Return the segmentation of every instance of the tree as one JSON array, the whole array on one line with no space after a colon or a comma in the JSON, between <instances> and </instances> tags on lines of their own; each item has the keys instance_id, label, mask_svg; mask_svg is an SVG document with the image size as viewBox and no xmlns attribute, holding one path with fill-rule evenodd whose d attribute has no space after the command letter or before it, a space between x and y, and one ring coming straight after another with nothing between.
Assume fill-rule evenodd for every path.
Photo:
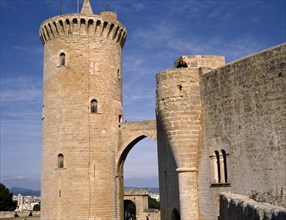
<instances>
[{"instance_id":1,"label":"tree","mask_svg":"<svg viewBox=\"0 0 286 220\"><path fill-rule=\"evenodd\" d=\"M4 184L0 183L0 211L14 211L16 209L17 203L16 201L13 201L12 196L13 198L13 194L9 192L9 191L5 186Z\"/></svg>"},{"instance_id":2,"label":"tree","mask_svg":"<svg viewBox=\"0 0 286 220\"><path fill-rule=\"evenodd\" d=\"M40 211L40 204L35 204L33 208L33 211Z\"/></svg>"},{"instance_id":3,"label":"tree","mask_svg":"<svg viewBox=\"0 0 286 220\"><path fill-rule=\"evenodd\" d=\"M149 196L148 197L148 208L151 209L159 209L160 211L160 202L159 202L155 199Z\"/></svg>"}]
</instances>

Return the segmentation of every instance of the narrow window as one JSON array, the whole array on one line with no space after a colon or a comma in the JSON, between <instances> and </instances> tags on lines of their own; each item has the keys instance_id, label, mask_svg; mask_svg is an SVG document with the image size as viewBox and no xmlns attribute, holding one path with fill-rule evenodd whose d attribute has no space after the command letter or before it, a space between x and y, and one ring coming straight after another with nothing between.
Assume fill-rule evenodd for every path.
<instances>
[{"instance_id":1,"label":"narrow window","mask_svg":"<svg viewBox=\"0 0 286 220\"><path fill-rule=\"evenodd\" d=\"M97 100L93 99L91 102L91 113L97 113Z\"/></svg>"},{"instance_id":2,"label":"narrow window","mask_svg":"<svg viewBox=\"0 0 286 220\"><path fill-rule=\"evenodd\" d=\"M60 66L64 66L65 64L65 53L61 53L60 56Z\"/></svg>"},{"instance_id":3,"label":"narrow window","mask_svg":"<svg viewBox=\"0 0 286 220\"><path fill-rule=\"evenodd\" d=\"M42 120L43 120L45 116L44 112L45 113L44 109L45 111L44 106L43 104L42 106Z\"/></svg>"},{"instance_id":4,"label":"narrow window","mask_svg":"<svg viewBox=\"0 0 286 220\"><path fill-rule=\"evenodd\" d=\"M220 156L218 151L215 151L217 165L218 183L221 183L221 179L220 164Z\"/></svg>"},{"instance_id":5,"label":"narrow window","mask_svg":"<svg viewBox=\"0 0 286 220\"><path fill-rule=\"evenodd\" d=\"M221 150L223 158L224 172L225 183L229 182L228 181L227 172L227 159L225 150L221 149L223 150Z\"/></svg>"},{"instance_id":6,"label":"narrow window","mask_svg":"<svg viewBox=\"0 0 286 220\"><path fill-rule=\"evenodd\" d=\"M119 123L118 127L122 127L121 126L120 124L122 123L122 115L119 115Z\"/></svg>"},{"instance_id":7,"label":"narrow window","mask_svg":"<svg viewBox=\"0 0 286 220\"><path fill-rule=\"evenodd\" d=\"M117 77L119 81L120 79L120 72L118 68L117 70Z\"/></svg>"},{"instance_id":8,"label":"narrow window","mask_svg":"<svg viewBox=\"0 0 286 220\"><path fill-rule=\"evenodd\" d=\"M64 158L63 154L59 154L58 157L58 168L64 168Z\"/></svg>"},{"instance_id":9,"label":"narrow window","mask_svg":"<svg viewBox=\"0 0 286 220\"><path fill-rule=\"evenodd\" d=\"M123 122L122 121L122 115L119 115L119 123Z\"/></svg>"}]
</instances>

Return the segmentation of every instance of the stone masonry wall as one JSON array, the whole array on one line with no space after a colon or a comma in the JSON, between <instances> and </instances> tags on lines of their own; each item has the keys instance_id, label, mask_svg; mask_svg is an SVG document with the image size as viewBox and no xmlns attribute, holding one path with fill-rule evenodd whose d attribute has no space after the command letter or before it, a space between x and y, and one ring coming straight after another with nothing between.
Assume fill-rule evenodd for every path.
<instances>
[{"instance_id":1,"label":"stone masonry wall","mask_svg":"<svg viewBox=\"0 0 286 220\"><path fill-rule=\"evenodd\" d=\"M201 89L203 112L203 120L204 144L200 154L199 175L199 187L200 209L202 219L216 219L218 215L218 201L220 192L229 191L239 194L249 195L253 189L261 193L270 190L286 188L286 90L286 43L231 63L201 76ZM226 154L226 167L221 166L221 176L227 174L227 181L223 178L218 183L217 176L217 167L214 162L215 156L215 151L221 153L223 149ZM220 158L221 162L225 159Z\"/></svg>"},{"instance_id":2,"label":"stone masonry wall","mask_svg":"<svg viewBox=\"0 0 286 220\"><path fill-rule=\"evenodd\" d=\"M128 200L134 203L135 207L136 216L136 220L146 220L146 213L143 212L148 209L148 189L125 189L124 192L124 200Z\"/></svg>"},{"instance_id":3,"label":"stone masonry wall","mask_svg":"<svg viewBox=\"0 0 286 220\"><path fill-rule=\"evenodd\" d=\"M118 147L118 136L120 120L123 116L122 103L122 73L121 52L126 36L125 28L117 21L115 13L102 13L102 17L98 15L70 14L51 18L42 23L40 30L41 39L44 45L44 70L43 115L42 166L42 190L41 219L120 219L120 210L115 202L118 198L114 181L116 169L114 163ZM64 155L64 167L58 167L58 154ZM91 102L94 98L97 102L96 112L91 112ZM62 65L61 58L64 53L66 61Z\"/></svg>"},{"instance_id":4,"label":"stone masonry wall","mask_svg":"<svg viewBox=\"0 0 286 220\"><path fill-rule=\"evenodd\" d=\"M156 99L157 115L158 151L160 184L161 208L161 219L177 219L179 214L182 219L199 219L198 204L198 188L197 175L198 153L202 143L201 135L202 131L201 121L202 113L200 90L200 81L201 67L205 67L208 71L214 68L224 65L224 57L218 56L196 55L192 56L183 56L177 59L174 63L175 69L162 72L157 75L157 95ZM184 68L176 68L179 61L184 61L188 67Z\"/></svg>"},{"instance_id":5,"label":"stone masonry wall","mask_svg":"<svg viewBox=\"0 0 286 220\"><path fill-rule=\"evenodd\" d=\"M227 193L222 193L220 196L220 216L219 220L260 220L265 219L278 220L282 220L286 219L286 209L281 207L274 206L266 203L259 203L245 196Z\"/></svg>"},{"instance_id":6,"label":"stone masonry wall","mask_svg":"<svg viewBox=\"0 0 286 220\"><path fill-rule=\"evenodd\" d=\"M14 217L15 211L0 211L0 219L11 219L9 220L13 219L17 219L38 220L40 219L40 212L38 211L34 211L32 212L33 216L29 216L30 212L31 211L27 211L17 212L17 213L19 217Z\"/></svg>"},{"instance_id":7,"label":"stone masonry wall","mask_svg":"<svg viewBox=\"0 0 286 220\"><path fill-rule=\"evenodd\" d=\"M197 167L197 150L199 142L200 128L200 120L201 110L199 88L199 78L198 69L191 69L184 68L180 69L176 69L163 72L157 75L157 112L158 122L163 129L157 132L162 132L168 144L163 146L164 140L158 140L159 164L159 169L164 175L163 179L169 181L165 187L160 183L160 188L161 201L168 202L167 209L169 213L167 219L169 219L173 209L181 210L180 213L182 219L187 219L187 213L195 219L198 219L197 204L197 191L196 187ZM170 148L171 151L168 160L164 161L163 158L167 156L161 154L164 150L159 148ZM173 164L172 157L175 159L176 166L168 169L169 164ZM179 190L179 201L174 200L178 197L175 196L176 188ZM179 176L172 180L168 179L177 174ZM169 189L168 188L175 184L175 188ZM168 192L162 192L167 188ZM162 202L162 207L166 206ZM164 197L168 194L169 198ZM179 202L180 206L176 206ZM178 174L173 173L176 171Z\"/></svg>"}]
</instances>

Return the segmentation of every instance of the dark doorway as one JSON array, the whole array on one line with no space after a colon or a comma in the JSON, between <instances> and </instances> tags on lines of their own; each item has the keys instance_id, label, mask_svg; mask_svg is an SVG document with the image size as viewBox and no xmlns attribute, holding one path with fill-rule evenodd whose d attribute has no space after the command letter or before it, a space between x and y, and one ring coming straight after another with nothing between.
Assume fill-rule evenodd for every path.
<instances>
[{"instance_id":1,"label":"dark doorway","mask_svg":"<svg viewBox=\"0 0 286 220\"><path fill-rule=\"evenodd\" d=\"M136 218L136 208L135 203L130 200L124 200L124 220L135 220Z\"/></svg>"},{"instance_id":2,"label":"dark doorway","mask_svg":"<svg viewBox=\"0 0 286 220\"><path fill-rule=\"evenodd\" d=\"M175 220L180 220L180 215L177 209L173 209L172 214L172 218L170 219Z\"/></svg>"}]
</instances>

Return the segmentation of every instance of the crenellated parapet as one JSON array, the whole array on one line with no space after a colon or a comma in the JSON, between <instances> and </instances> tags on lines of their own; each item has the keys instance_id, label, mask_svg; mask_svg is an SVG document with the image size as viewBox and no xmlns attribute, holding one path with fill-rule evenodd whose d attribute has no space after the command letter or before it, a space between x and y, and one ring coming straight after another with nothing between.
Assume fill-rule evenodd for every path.
<instances>
[{"instance_id":1,"label":"crenellated parapet","mask_svg":"<svg viewBox=\"0 0 286 220\"><path fill-rule=\"evenodd\" d=\"M127 33L125 28L121 23L117 21L117 17L115 13L111 12L102 12L98 15L88 16L81 14L70 14L58 16L49 19L45 21L41 24L39 33L43 45L49 41L58 38L67 37L76 35L101 37L108 39L113 40L119 44L123 47L127 36Z\"/></svg>"},{"instance_id":2,"label":"crenellated parapet","mask_svg":"<svg viewBox=\"0 0 286 220\"><path fill-rule=\"evenodd\" d=\"M188 68L197 68L201 67L212 68L218 68L224 65L225 65L225 57L223 56L205 55L189 55L185 56L182 56L175 60L174 64L174 68L176 68L178 65L180 61L184 61L187 65Z\"/></svg>"}]
</instances>

